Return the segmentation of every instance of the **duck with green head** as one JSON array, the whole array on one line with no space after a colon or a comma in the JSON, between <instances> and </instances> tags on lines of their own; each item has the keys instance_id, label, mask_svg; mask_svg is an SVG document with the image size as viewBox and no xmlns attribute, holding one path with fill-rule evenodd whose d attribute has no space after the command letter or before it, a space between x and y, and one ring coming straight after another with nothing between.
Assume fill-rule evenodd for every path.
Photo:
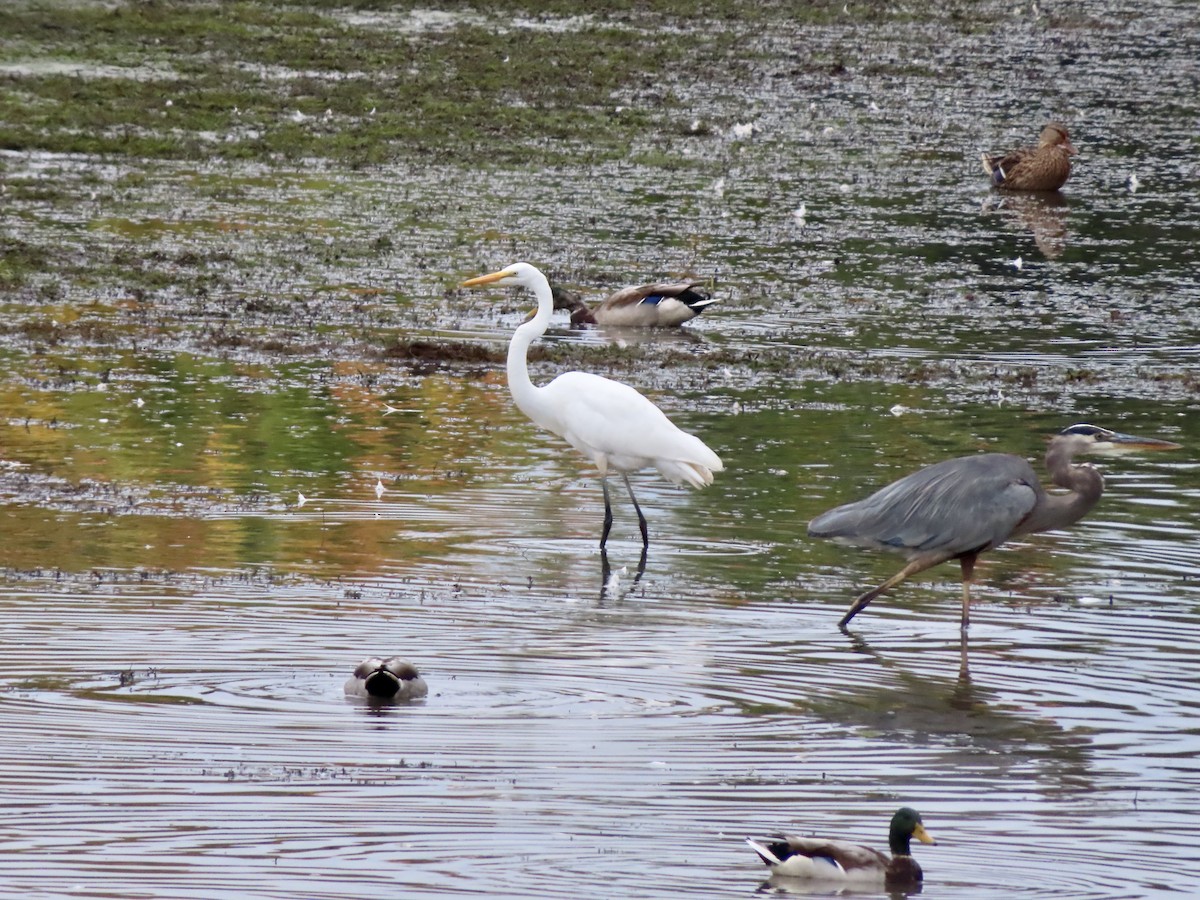
<instances>
[{"instance_id":1,"label":"duck with green head","mask_svg":"<svg viewBox=\"0 0 1200 900\"><path fill-rule=\"evenodd\" d=\"M747 841L774 875L819 880L866 884L881 883L889 887L909 887L921 884L924 872L909 851L912 837L926 844L937 844L923 826L921 815L911 808L905 807L898 810L892 818L889 830L890 857L871 847L846 841L803 837L788 835L768 841L757 841L747 837Z\"/></svg>"}]
</instances>

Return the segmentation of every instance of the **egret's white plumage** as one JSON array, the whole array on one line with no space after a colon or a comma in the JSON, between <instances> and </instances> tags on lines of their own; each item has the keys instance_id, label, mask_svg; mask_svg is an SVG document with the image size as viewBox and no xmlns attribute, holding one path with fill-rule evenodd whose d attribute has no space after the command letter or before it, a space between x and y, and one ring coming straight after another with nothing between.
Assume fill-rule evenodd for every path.
<instances>
[{"instance_id":1,"label":"egret's white plumage","mask_svg":"<svg viewBox=\"0 0 1200 900\"><path fill-rule=\"evenodd\" d=\"M602 478L606 510L601 546L606 542L612 519L606 477L610 469L621 473L628 487L628 472L654 466L667 480L699 488L712 484L714 472L723 470L721 459L698 438L677 428L658 407L630 386L594 374L576 371L565 372L540 388L532 383L527 368L527 348L547 330L553 308L552 289L542 272L532 265L517 262L506 269L463 282L467 287L491 284L521 286L533 291L539 305L534 317L517 328L508 348L507 371L510 392L518 408L539 426L561 437L596 465ZM644 545L648 544L647 524L630 489L630 495L637 512Z\"/></svg>"}]
</instances>

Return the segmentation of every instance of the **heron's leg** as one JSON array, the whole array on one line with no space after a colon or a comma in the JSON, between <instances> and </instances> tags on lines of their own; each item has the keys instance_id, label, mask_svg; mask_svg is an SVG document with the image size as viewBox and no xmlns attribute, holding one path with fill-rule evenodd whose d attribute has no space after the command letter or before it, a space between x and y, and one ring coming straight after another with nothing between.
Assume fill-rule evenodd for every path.
<instances>
[{"instance_id":1,"label":"heron's leg","mask_svg":"<svg viewBox=\"0 0 1200 900\"><path fill-rule=\"evenodd\" d=\"M840 628L844 628L855 616L873 600L912 575L929 568L945 559L938 559L930 560L926 558L918 558L908 563L904 568L880 585L864 593L855 600L848 611L838 623Z\"/></svg>"},{"instance_id":2,"label":"heron's leg","mask_svg":"<svg viewBox=\"0 0 1200 900\"><path fill-rule=\"evenodd\" d=\"M607 478L602 476L602 486L605 503L605 515L604 522L600 544L602 550L604 548L610 531L612 526L613 518L611 507Z\"/></svg>"},{"instance_id":3,"label":"heron's leg","mask_svg":"<svg viewBox=\"0 0 1200 900\"><path fill-rule=\"evenodd\" d=\"M643 549L648 548L648 529L646 520L634 495L627 473L622 473L623 478L632 501L639 520L639 525L643 541Z\"/></svg>"},{"instance_id":4,"label":"heron's leg","mask_svg":"<svg viewBox=\"0 0 1200 900\"><path fill-rule=\"evenodd\" d=\"M963 591L962 610L961 629L965 631L969 626L970 592L970 585L973 575L973 571L977 557L973 554L961 557L960 562L962 571Z\"/></svg>"}]
</instances>

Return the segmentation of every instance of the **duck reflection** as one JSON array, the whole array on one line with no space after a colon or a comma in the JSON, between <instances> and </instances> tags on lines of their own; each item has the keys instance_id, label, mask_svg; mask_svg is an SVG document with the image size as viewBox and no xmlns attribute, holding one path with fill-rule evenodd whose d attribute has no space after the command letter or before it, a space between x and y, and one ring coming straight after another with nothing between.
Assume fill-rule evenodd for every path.
<instances>
[{"instance_id":1,"label":"duck reflection","mask_svg":"<svg viewBox=\"0 0 1200 900\"><path fill-rule=\"evenodd\" d=\"M884 896L892 900L899 900L922 893L923 884L918 884L903 888L885 888L875 884L843 884L777 875L772 875L757 888L756 893L762 894L819 895L825 897L847 897L868 895L876 897Z\"/></svg>"},{"instance_id":2,"label":"duck reflection","mask_svg":"<svg viewBox=\"0 0 1200 900\"><path fill-rule=\"evenodd\" d=\"M599 598L600 605L609 599L618 600L632 592L636 587L643 575L647 564L647 547L643 545L637 567L632 580L626 583L624 579L628 571L626 567L622 567L614 572L610 563L605 549L601 547L601 584Z\"/></svg>"},{"instance_id":3,"label":"duck reflection","mask_svg":"<svg viewBox=\"0 0 1200 900\"><path fill-rule=\"evenodd\" d=\"M619 347L637 346L641 344L698 346L705 343L705 337L692 328L643 328L620 326L600 325L592 327L604 340Z\"/></svg>"},{"instance_id":4,"label":"duck reflection","mask_svg":"<svg viewBox=\"0 0 1200 900\"><path fill-rule=\"evenodd\" d=\"M1068 201L1064 195L1055 192L1030 194L1008 194L1001 196L989 196L983 202L981 209L983 214L1000 215L1017 228L1031 232L1039 251L1048 259L1055 259L1062 255L1068 243L1067 217Z\"/></svg>"}]
</instances>

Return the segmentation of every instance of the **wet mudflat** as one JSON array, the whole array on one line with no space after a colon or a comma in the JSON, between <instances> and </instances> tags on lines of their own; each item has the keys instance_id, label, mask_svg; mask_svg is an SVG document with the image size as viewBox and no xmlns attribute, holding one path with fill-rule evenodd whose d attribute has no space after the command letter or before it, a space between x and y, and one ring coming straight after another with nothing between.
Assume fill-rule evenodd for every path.
<instances>
[{"instance_id":1,"label":"wet mudflat","mask_svg":"<svg viewBox=\"0 0 1200 900\"><path fill-rule=\"evenodd\" d=\"M197 8L166 24L152 4L123 7L125 15L38 28L34 6L5 22L0 177L0 566L0 780L8 807L0 889L7 896L230 897L754 895L767 875L741 837L787 829L884 843L887 817L903 803L919 808L940 846L917 848L930 897L1126 898L1191 894L1200 857L1196 645L1200 635L1199 341L1196 14L1190 4L1099 2L1067 10L950 3L926 20L897 9L742 10L715 6L700 20L661 4L606 20L550 6L514 15L237 6L215 40ZM631 382L720 453L728 469L702 494L635 477L653 541L640 577L636 520L619 498L607 572L598 550L601 492L583 462L512 409L502 376L504 344L529 307L525 295L456 290L457 282L521 258L592 294L664 275L707 278L721 302L677 336L552 328L534 365L536 381L578 367ZM1073 530L1024 539L983 559L969 643L959 640L957 567L944 566L874 603L844 635L834 625L856 592L895 571L896 560L807 540L806 521L924 464L985 449L1038 457L1046 435L1081 420L1181 442L1182 452L1103 461L1109 492ZM1068 122L1081 159L1060 200L988 193L977 151L1026 143L1049 116ZM344 699L341 683L363 655L405 653L432 687L424 702L378 710ZM73 92L93 106L91 128L69 119Z\"/></svg>"}]
</instances>

